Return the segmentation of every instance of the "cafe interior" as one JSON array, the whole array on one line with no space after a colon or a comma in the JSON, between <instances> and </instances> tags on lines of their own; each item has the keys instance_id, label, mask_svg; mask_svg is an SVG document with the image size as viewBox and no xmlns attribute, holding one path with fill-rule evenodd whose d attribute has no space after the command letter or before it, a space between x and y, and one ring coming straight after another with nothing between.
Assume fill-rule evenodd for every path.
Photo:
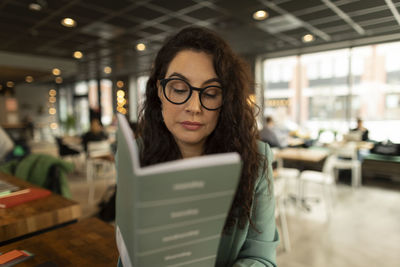
<instances>
[{"instance_id":1,"label":"cafe interior","mask_svg":"<svg viewBox=\"0 0 400 267\"><path fill-rule=\"evenodd\" d=\"M120 253L115 242L116 140L118 126L116 114L125 115L135 133L139 111L144 100L146 84L155 55L168 37L185 27L193 25L212 29L225 39L250 66L255 84L248 98L256 111L261 140L266 127L280 143L272 144L274 177L275 214L280 240L276 253L277 265L283 267L400 266L400 0L248 0L244 1L212 0L116 0L1 0L0 5L0 190L0 200L8 198L4 186L15 186L20 190L28 188L45 188L51 195L9 207L0 205L0 255L11 251L18 252L19 266L116 266ZM267 117L273 124L266 125Z\"/></svg>"}]
</instances>

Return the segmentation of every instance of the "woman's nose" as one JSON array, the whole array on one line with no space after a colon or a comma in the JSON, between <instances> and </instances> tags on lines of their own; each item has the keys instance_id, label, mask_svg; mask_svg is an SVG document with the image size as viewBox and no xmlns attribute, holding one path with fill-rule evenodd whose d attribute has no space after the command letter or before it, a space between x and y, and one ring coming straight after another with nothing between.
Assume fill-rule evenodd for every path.
<instances>
[{"instance_id":1,"label":"woman's nose","mask_svg":"<svg viewBox=\"0 0 400 267\"><path fill-rule=\"evenodd\" d=\"M199 92L193 91L192 95L191 96L187 102L186 105L185 110L189 112L193 112L197 113L201 112L201 104L199 94Z\"/></svg>"}]
</instances>

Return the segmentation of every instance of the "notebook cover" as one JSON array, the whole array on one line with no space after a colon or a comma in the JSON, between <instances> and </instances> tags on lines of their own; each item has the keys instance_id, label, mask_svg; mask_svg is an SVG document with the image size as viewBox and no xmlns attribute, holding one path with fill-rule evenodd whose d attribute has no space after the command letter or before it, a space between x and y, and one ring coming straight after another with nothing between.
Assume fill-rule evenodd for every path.
<instances>
[{"instance_id":1,"label":"notebook cover","mask_svg":"<svg viewBox=\"0 0 400 267\"><path fill-rule=\"evenodd\" d=\"M139 165L139 154L133 134L125 117L118 114L119 123L117 157L117 167L118 173L116 203L116 239L123 267L135 266L146 267L189 266L193 267L208 266L214 266L220 238L224 223L233 199L240 176L241 164L239 153L222 153L167 162L144 167Z\"/></svg>"},{"instance_id":2,"label":"notebook cover","mask_svg":"<svg viewBox=\"0 0 400 267\"><path fill-rule=\"evenodd\" d=\"M32 187L29 191L23 194L8 196L0 198L0 208L7 208L11 207L27 202L45 197L50 195L51 191L45 189Z\"/></svg>"}]
</instances>

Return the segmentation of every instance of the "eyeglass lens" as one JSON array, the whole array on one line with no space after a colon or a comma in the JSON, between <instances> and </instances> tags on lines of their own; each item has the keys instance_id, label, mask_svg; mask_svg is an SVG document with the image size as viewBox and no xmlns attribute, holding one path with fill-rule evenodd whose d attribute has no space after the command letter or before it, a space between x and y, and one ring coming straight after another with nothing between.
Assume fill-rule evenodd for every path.
<instances>
[{"instance_id":1,"label":"eyeglass lens","mask_svg":"<svg viewBox=\"0 0 400 267\"><path fill-rule=\"evenodd\" d=\"M188 83L184 82L186 81L175 79L177 80L169 80L165 85L165 94L168 100L173 103L178 104L183 104L188 100L191 95L191 89ZM207 109L216 109L222 106L222 89L215 86L211 86L204 89L200 95L200 101L203 106Z\"/></svg>"}]
</instances>

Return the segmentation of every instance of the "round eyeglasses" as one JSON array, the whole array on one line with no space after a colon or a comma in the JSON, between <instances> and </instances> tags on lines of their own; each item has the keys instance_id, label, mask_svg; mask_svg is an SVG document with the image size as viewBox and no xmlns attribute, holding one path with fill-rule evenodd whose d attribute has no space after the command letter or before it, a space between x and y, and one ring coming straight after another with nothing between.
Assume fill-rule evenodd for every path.
<instances>
[{"instance_id":1,"label":"round eyeglasses","mask_svg":"<svg viewBox=\"0 0 400 267\"><path fill-rule=\"evenodd\" d=\"M178 78L170 78L166 79L161 79L160 81L161 87L162 85L164 95L168 101L174 104L180 105L186 103L190 98L192 94L193 90L199 92L199 96L200 102L203 107L208 110L216 110L222 107L223 102L222 89L220 86L212 85L202 88L197 88L192 86L186 81L182 79Z\"/></svg>"}]
</instances>

